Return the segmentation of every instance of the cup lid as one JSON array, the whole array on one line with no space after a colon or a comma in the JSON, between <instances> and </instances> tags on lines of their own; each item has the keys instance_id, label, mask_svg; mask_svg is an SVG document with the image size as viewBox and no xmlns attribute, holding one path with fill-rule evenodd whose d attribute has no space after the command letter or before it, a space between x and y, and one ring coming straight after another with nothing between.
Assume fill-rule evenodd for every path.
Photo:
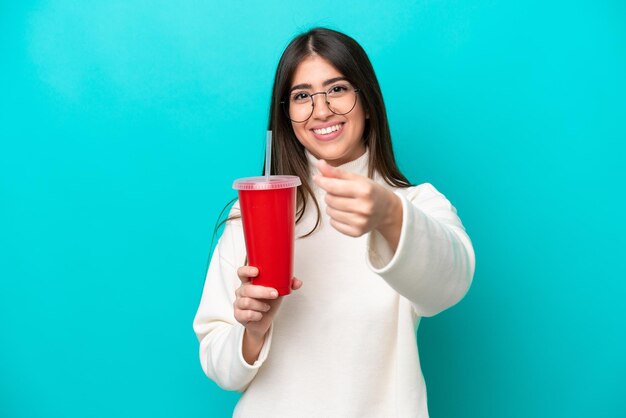
<instances>
[{"instance_id":1,"label":"cup lid","mask_svg":"<svg viewBox=\"0 0 626 418\"><path fill-rule=\"evenodd\" d=\"M271 175L268 182L265 176L252 177L235 180L232 187L237 190L270 190L294 187L301 185L300 177L287 175Z\"/></svg>"}]
</instances>

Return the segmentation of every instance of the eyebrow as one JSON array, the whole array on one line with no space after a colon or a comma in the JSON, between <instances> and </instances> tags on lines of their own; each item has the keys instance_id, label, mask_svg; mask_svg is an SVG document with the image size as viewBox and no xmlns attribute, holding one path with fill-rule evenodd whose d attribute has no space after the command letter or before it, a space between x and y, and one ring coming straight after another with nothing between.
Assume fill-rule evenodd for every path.
<instances>
[{"instance_id":1,"label":"eyebrow","mask_svg":"<svg viewBox=\"0 0 626 418\"><path fill-rule=\"evenodd\" d=\"M347 78L343 76L338 76L340 77L335 77L327 80L322 83L323 84L321 85L325 87L338 81L342 81L343 80L347 81ZM298 89L312 89L312 85L307 83L302 83L297 85L296 85L291 88L290 91L291 92Z\"/></svg>"}]
</instances>

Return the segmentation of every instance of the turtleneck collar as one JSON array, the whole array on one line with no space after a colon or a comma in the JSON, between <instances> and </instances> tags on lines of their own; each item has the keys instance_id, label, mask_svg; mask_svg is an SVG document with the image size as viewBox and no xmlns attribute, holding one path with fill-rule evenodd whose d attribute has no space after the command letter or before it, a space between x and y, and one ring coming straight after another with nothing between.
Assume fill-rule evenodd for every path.
<instances>
[{"instance_id":1,"label":"turtleneck collar","mask_svg":"<svg viewBox=\"0 0 626 418\"><path fill-rule=\"evenodd\" d=\"M336 168L367 177L368 171L369 154L369 150L367 147L365 153L361 156L354 160L341 165ZM314 175L319 173L316 163L320 160L315 156L305 149L305 153L307 157L309 164L311 175Z\"/></svg>"}]
</instances>

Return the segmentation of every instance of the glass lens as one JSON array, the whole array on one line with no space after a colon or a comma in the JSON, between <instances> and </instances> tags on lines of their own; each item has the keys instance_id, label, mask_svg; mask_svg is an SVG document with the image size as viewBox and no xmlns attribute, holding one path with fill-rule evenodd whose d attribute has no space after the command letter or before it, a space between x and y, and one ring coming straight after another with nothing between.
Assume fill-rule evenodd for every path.
<instances>
[{"instance_id":1,"label":"glass lens","mask_svg":"<svg viewBox=\"0 0 626 418\"><path fill-rule=\"evenodd\" d=\"M313 109L313 103L312 98L310 94L305 92L297 92L290 95L289 99L286 103L288 107L288 115L291 120L295 122L302 122L307 120L311 116Z\"/></svg>"},{"instance_id":2,"label":"glass lens","mask_svg":"<svg viewBox=\"0 0 626 418\"><path fill-rule=\"evenodd\" d=\"M314 96L319 95L324 95L326 103L330 111L338 115L343 115L348 113L356 106L357 94L353 87L348 83L340 83L332 86L325 92L312 93L304 92L297 92L290 94L288 100L283 103L284 109L289 119L295 122L304 122L310 118L314 109ZM318 100L318 105L322 105Z\"/></svg>"},{"instance_id":3,"label":"glass lens","mask_svg":"<svg viewBox=\"0 0 626 418\"><path fill-rule=\"evenodd\" d=\"M327 93L327 99L329 108L334 114L343 115L349 113L354 107L356 103L356 93L353 87L348 84L339 84L331 86Z\"/></svg>"}]
</instances>

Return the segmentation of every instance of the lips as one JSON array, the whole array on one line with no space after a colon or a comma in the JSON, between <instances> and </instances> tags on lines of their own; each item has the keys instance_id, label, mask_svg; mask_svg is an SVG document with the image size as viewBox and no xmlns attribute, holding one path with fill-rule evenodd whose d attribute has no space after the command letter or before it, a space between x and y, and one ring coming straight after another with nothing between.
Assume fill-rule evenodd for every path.
<instances>
[{"instance_id":1,"label":"lips","mask_svg":"<svg viewBox=\"0 0 626 418\"><path fill-rule=\"evenodd\" d=\"M341 123L328 127L317 129L313 129L313 132L317 134L329 134L329 133L337 131L341 129Z\"/></svg>"},{"instance_id":2,"label":"lips","mask_svg":"<svg viewBox=\"0 0 626 418\"><path fill-rule=\"evenodd\" d=\"M312 129L311 130L315 138L321 141L326 141L334 139L339 136L343 129L345 123L339 122L341 123L336 123L328 124L325 126L319 126Z\"/></svg>"}]
</instances>

